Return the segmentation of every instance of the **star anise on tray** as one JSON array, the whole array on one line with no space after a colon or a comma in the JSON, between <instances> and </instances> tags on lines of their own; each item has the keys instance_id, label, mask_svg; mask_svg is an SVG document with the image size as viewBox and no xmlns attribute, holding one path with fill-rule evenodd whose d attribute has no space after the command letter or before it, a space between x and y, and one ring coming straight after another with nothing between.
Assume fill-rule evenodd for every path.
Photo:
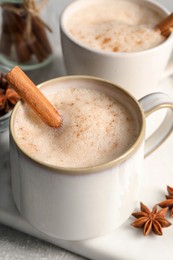
<instances>
[{"instance_id":1,"label":"star anise on tray","mask_svg":"<svg viewBox=\"0 0 173 260\"><path fill-rule=\"evenodd\" d=\"M166 197L166 200L162 201L163 202L158 203L159 206L163 208L168 207L170 210L170 217L172 217L173 219L173 188L169 186L167 186L168 195L164 196Z\"/></svg>"},{"instance_id":2,"label":"star anise on tray","mask_svg":"<svg viewBox=\"0 0 173 260\"><path fill-rule=\"evenodd\" d=\"M0 74L0 116L2 116L9 112L11 110L12 110L15 105L20 98L18 94L11 88L9 84L4 77L4 76L1 72Z\"/></svg>"},{"instance_id":3,"label":"star anise on tray","mask_svg":"<svg viewBox=\"0 0 173 260\"><path fill-rule=\"evenodd\" d=\"M157 205L154 206L151 212L148 207L141 202L140 205L140 207L141 211L132 213L132 217L133 216L138 219L134 221L131 225L136 228L143 228L143 232L145 236L149 235L152 230L154 234L158 235L162 235L162 228L169 227L171 224L172 223L165 219L165 216L167 212L168 208L164 208L158 211L157 210Z\"/></svg>"}]
</instances>

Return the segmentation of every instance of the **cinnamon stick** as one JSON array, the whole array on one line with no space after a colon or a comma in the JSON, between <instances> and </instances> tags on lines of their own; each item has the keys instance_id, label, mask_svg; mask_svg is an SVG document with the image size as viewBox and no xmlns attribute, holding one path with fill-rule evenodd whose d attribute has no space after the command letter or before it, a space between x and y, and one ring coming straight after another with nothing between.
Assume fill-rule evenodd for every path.
<instances>
[{"instance_id":1,"label":"cinnamon stick","mask_svg":"<svg viewBox=\"0 0 173 260\"><path fill-rule=\"evenodd\" d=\"M161 22L157 25L156 26L155 28L160 30L160 31L162 35L167 37L171 33L170 28L173 27L173 13L172 13L168 16Z\"/></svg>"},{"instance_id":2,"label":"cinnamon stick","mask_svg":"<svg viewBox=\"0 0 173 260\"><path fill-rule=\"evenodd\" d=\"M32 53L36 56L38 61L41 62L46 59L48 55L47 54L43 48L42 43L37 41L36 37L32 34L29 41L27 43L31 53Z\"/></svg>"},{"instance_id":3,"label":"cinnamon stick","mask_svg":"<svg viewBox=\"0 0 173 260\"><path fill-rule=\"evenodd\" d=\"M36 113L42 120L44 122L48 125L52 127L57 128L61 126L62 122L61 116L58 112L47 99L21 69L17 66L10 71L10 72L5 75L5 79L12 85L14 89L18 94Z\"/></svg>"},{"instance_id":4,"label":"cinnamon stick","mask_svg":"<svg viewBox=\"0 0 173 260\"><path fill-rule=\"evenodd\" d=\"M31 54L28 47L26 42L23 39L22 35L20 33L16 32L14 32L13 36L14 44L18 60L21 62L28 62L30 60L31 56Z\"/></svg>"},{"instance_id":5,"label":"cinnamon stick","mask_svg":"<svg viewBox=\"0 0 173 260\"><path fill-rule=\"evenodd\" d=\"M41 43L46 54L48 55L52 53L52 49L50 44L44 27L40 24L39 19L38 17L32 16L32 27L33 33L37 39L38 42L42 42Z\"/></svg>"},{"instance_id":6,"label":"cinnamon stick","mask_svg":"<svg viewBox=\"0 0 173 260\"><path fill-rule=\"evenodd\" d=\"M16 51L16 59L20 62L28 62L31 58L31 53L27 45L27 43L23 37L24 37L25 28L25 24L24 22L17 14L7 11L3 11L7 13L6 14L5 18L8 18L7 27L8 25L9 34L6 35L10 35L13 41L13 45Z\"/></svg>"},{"instance_id":7,"label":"cinnamon stick","mask_svg":"<svg viewBox=\"0 0 173 260\"><path fill-rule=\"evenodd\" d=\"M52 53L52 48L47 35L46 29L50 31L52 30L41 20L39 16L31 15L31 20L30 22L31 30L28 34L26 34L28 22L27 18L28 12L23 4L12 4L9 3L1 5L3 9L2 30L0 42L0 49L3 54L14 59L22 63L34 62L39 61L37 62L42 62L48 58ZM17 51L16 52L14 57L13 50ZM19 13L14 13L16 9ZM33 8L35 6L33 3Z\"/></svg>"},{"instance_id":8,"label":"cinnamon stick","mask_svg":"<svg viewBox=\"0 0 173 260\"><path fill-rule=\"evenodd\" d=\"M8 27L8 18L7 14L5 10L3 10L2 15L2 31L0 39L0 51L1 53L7 55L5 56L10 56L12 44L12 39L9 28Z\"/></svg>"}]
</instances>

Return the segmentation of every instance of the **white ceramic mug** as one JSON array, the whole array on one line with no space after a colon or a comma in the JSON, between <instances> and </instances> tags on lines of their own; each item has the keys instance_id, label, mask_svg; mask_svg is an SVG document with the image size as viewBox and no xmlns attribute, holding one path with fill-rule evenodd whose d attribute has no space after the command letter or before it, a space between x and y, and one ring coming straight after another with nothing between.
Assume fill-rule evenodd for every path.
<instances>
[{"instance_id":1,"label":"white ceramic mug","mask_svg":"<svg viewBox=\"0 0 173 260\"><path fill-rule=\"evenodd\" d=\"M77 0L66 7L61 16L60 21L60 27L62 48L65 66L66 68L67 74L78 75L89 75L103 78L111 81L123 87L136 97L138 99L145 95L156 91L157 85L162 78L170 75L173 71L173 63L170 59L173 47L173 33L161 44L154 48L139 52L131 53L109 52L95 49L88 47L77 40L70 34L67 27L68 17L76 11L84 8L95 3L99 4L100 0ZM143 5L157 12L165 17L169 14L169 11L158 3L152 0L141 0L139 5ZM139 3L139 0L130 0L134 2Z\"/></svg>"},{"instance_id":2,"label":"white ceramic mug","mask_svg":"<svg viewBox=\"0 0 173 260\"><path fill-rule=\"evenodd\" d=\"M46 89L52 93L56 92L56 89L63 84L68 86L77 85L94 88L106 93L114 97L131 110L139 127L139 133L136 141L125 153L111 161L97 166L81 168L61 167L56 167L33 158L30 154L25 152L18 142L14 130L14 123L18 108L23 105L20 100L13 110L10 123L10 143L12 190L17 207L23 216L36 228L50 235L61 239L72 240L78 240L90 238L102 235L111 232L121 225L130 215L134 209L139 198L140 181L142 173L143 158L149 154L161 144L173 130L173 103L167 95L162 93L155 93L143 98L139 102L124 90L109 82L96 78L80 76L67 77L57 78L39 85L40 89ZM167 109L167 114L163 122L152 136L145 142L145 138L146 116L161 108Z\"/></svg>"}]
</instances>

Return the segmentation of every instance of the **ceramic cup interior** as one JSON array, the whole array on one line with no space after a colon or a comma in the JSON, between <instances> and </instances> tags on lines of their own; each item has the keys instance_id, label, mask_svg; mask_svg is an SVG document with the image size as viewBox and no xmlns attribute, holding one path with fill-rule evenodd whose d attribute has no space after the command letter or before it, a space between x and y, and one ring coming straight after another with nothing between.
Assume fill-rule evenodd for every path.
<instances>
[{"instance_id":1,"label":"ceramic cup interior","mask_svg":"<svg viewBox=\"0 0 173 260\"><path fill-rule=\"evenodd\" d=\"M102 79L85 76L70 76L66 77L63 77L56 79L51 80L46 82L39 85L39 87L45 94L49 93L53 94L56 93L58 88L72 88L76 86L80 86L80 88L94 89L99 91L107 95L116 99L126 107L131 113L134 117L137 125L138 130L138 134L135 141L131 147L117 158L106 163L101 164L96 166L88 167L80 168L82 167L76 168L70 167L60 167L48 164L44 160L42 161L34 157L20 145L16 137L14 129L14 122L18 116L17 113L19 107L22 106L22 102L19 102L16 106L13 112L10 125L11 133L16 144L21 151L27 156L36 162L51 168L60 169L66 171L78 172L97 171L100 169L110 167L124 160L128 157L132 155L139 146L143 140L145 131L145 123L144 116L143 112L140 107L137 100L130 95L130 94L120 87L114 85L110 82L102 80Z\"/></svg>"}]
</instances>

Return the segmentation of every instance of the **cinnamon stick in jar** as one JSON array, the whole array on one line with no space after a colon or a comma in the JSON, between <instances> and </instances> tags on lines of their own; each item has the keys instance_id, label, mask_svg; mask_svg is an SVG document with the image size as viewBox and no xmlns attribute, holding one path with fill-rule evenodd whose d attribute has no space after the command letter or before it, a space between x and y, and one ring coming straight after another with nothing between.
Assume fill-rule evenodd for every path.
<instances>
[{"instance_id":1,"label":"cinnamon stick in jar","mask_svg":"<svg viewBox=\"0 0 173 260\"><path fill-rule=\"evenodd\" d=\"M11 36L13 40L13 46L15 50L16 54L16 60L23 63L28 62L31 58L31 53L24 38L25 26L26 26L24 21L20 19L18 15L14 13L8 11L8 17L9 21L8 25Z\"/></svg>"},{"instance_id":2,"label":"cinnamon stick in jar","mask_svg":"<svg viewBox=\"0 0 173 260\"><path fill-rule=\"evenodd\" d=\"M9 3L1 4L3 16L2 24L6 23L6 27L3 26L1 36L1 42L0 46L1 52L14 62L16 61L22 64L29 63L31 66L33 61L33 63L41 62L45 60L52 54L52 50L47 34L46 30L51 31L46 23L41 20L35 1L33 0L31 5L29 0L25 0L24 3L17 4ZM12 40L8 42L8 38Z\"/></svg>"},{"instance_id":3,"label":"cinnamon stick in jar","mask_svg":"<svg viewBox=\"0 0 173 260\"><path fill-rule=\"evenodd\" d=\"M47 55L51 54L52 53L52 49L47 36L45 29L41 24L39 19L38 18L33 16L32 19L32 26L33 30L32 31L34 35L37 39L38 42L41 42L42 46L42 47Z\"/></svg>"},{"instance_id":4,"label":"cinnamon stick in jar","mask_svg":"<svg viewBox=\"0 0 173 260\"><path fill-rule=\"evenodd\" d=\"M43 47L42 42L39 42L35 36L33 34L30 39L27 43L31 53L33 53L36 57L39 62L41 62L45 60L48 56L50 54L46 53L46 52Z\"/></svg>"},{"instance_id":5,"label":"cinnamon stick in jar","mask_svg":"<svg viewBox=\"0 0 173 260\"><path fill-rule=\"evenodd\" d=\"M8 19L6 11L4 10L2 13L2 30L0 40L0 52L7 56L10 56L12 43L12 38L9 27L8 26Z\"/></svg>"}]
</instances>

